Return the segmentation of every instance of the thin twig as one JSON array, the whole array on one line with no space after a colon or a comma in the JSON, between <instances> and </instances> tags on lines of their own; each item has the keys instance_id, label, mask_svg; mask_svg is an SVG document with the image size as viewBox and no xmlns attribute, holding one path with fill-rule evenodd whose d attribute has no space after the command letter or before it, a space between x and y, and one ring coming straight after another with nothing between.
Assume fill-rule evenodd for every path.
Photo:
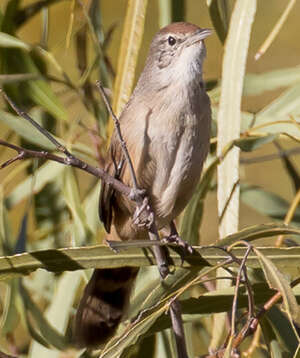
<instances>
[{"instance_id":1,"label":"thin twig","mask_svg":"<svg viewBox=\"0 0 300 358\"><path fill-rule=\"evenodd\" d=\"M245 254L241 262L239 271L237 276L236 281L234 296L232 307L232 311L231 330L231 335L234 336L235 336L235 324L237 309L237 304L239 287L241 280L242 273L244 273L245 266L247 258L251 251L251 246L249 245Z\"/></svg>"},{"instance_id":2,"label":"thin twig","mask_svg":"<svg viewBox=\"0 0 300 358\"><path fill-rule=\"evenodd\" d=\"M278 34L283 25L286 21L288 17L288 16L296 2L296 0L290 0L290 1L282 14L274 27L271 32L266 39L257 52L254 57L256 61L257 60L265 53L272 43Z\"/></svg>"},{"instance_id":3,"label":"thin twig","mask_svg":"<svg viewBox=\"0 0 300 358\"><path fill-rule=\"evenodd\" d=\"M22 160L26 159L35 158L54 161L64 165L68 165L82 170L87 172L92 175L103 180L110 185L119 192L129 198L131 193L131 188L122 183L122 182L111 176L104 170L101 168L92 166L76 157L74 155L65 158L45 151L39 151L29 150L22 147L17 146L7 142L0 139L0 145L8 147L18 152L18 155L2 164L0 168L1 169L18 160Z\"/></svg>"},{"instance_id":4,"label":"thin twig","mask_svg":"<svg viewBox=\"0 0 300 358\"><path fill-rule=\"evenodd\" d=\"M119 120L114 113L112 109L104 89L100 81L96 81L96 85L99 91L112 118L114 122L116 130L122 149L124 155L128 164L133 184L133 188L138 191L138 186L136 176L134 171L133 164L128 152L127 147L122 135L120 128L120 124Z\"/></svg>"},{"instance_id":5,"label":"thin twig","mask_svg":"<svg viewBox=\"0 0 300 358\"><path fill-rule=\"evenodd\" d=\"M72 157L71 153L68 151L66 147L65 147L54 138L48 131L43 128L35 121L25 112L19 109L17 105L8 97L6 93L0 87L0 91L6 100L18 115L22 117L32 125L42 134L51 142L52 142L57 149L59 151L63 153L68 157Z\"/></svg>"},{"instance_id":6,"label":"thin twig","mask_svg":"<svg viewBox=\"0 0 300 358\"><path fill-rule=\"evenodd\" d=\"M289 225L292 220L299 205L300 199L300 189L299 189L296 194L289 208L284 220L284 224ZM279 235L277 239L276 240L275 246L277 247L281 247L284 237L283 235Z\"/></svg>"},{"instance_id":7,"label":"thin twig","mask_svg":"<svg viewBox=\"0 0 300 358\"><path fill-rule=\"evenodd\" d=\"M234 340L233 347L238 348L243 341L247 337L251 334L256 331L257 327L258 327L259 321L264 315L267 312L282 298L282 295L280 291L279 291L267 301L262 308L257 314L255 318L254 317L251 321L246 323L245 325L239 333L235 338ZM290 287L294 287L300 283L300 278L298 278L291 282Z\"/></svg>"}]
</instances>

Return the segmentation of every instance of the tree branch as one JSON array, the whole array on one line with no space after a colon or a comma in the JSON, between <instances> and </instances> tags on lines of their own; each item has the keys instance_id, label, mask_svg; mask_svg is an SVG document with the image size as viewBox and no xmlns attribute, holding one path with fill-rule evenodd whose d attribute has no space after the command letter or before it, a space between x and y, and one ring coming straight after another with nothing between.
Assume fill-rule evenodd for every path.
<instances>
[{"instance_id":1,"label":"tree branch","mask_svg":"<svg viewBox=\"0 0 300 358\"><path fill-rule=\"evenodd\" d=\"M39 151L31 150L18 146L12 144L7 142L0 139L0 145L5 146L14 150L18 152L18 155L0 165L0 169L4 168L16 161L21 160L33 158L48 160L54 161L64 165L68 165L82 170L104 181L122 194L134 201L131 194L132 189L124 184L122 182L111 176L102 168L92 166L73 155L67 157L63 157L50 153L46 151Z\"/></svg>"}]
</instances>

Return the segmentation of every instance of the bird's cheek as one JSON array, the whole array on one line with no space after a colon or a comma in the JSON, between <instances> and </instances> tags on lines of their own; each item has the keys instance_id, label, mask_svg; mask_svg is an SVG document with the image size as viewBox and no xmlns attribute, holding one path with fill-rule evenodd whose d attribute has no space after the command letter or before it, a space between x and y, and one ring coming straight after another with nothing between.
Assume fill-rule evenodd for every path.
<instances>
[{"instance_id":1,"label":"bird's cheek","mask_svg":"<svg viewBox=\"0 0 300 358\"><path fill-rule=\"evenodd\" d=\"M173 57L170 53L163 52L160 56L158 60L158 67L161 69L165 68L170 65L171 62Z\"/></svg>"}]
</instances>

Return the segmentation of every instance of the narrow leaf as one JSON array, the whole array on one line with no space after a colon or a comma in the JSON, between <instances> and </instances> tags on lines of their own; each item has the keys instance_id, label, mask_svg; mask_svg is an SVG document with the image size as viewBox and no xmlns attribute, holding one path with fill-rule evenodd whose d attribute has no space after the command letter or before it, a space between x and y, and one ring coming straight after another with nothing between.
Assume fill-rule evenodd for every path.
<instances>
[{"instance_id":1,"label":"narrow leaf","mask_svg":"<svg viewBox=\"0 0 300 358\"><path fill-rule=\"evenodd\" d=\"M283 297L283 301L286 312L293 318L291 319L296 319L298 315L299 309L297 302L289 283L283 275L272 262L272 261L262 254L259 249L254 248L254 250L259 259L267 281L270 287L279 291Z\"/></svg>"},{"instance_id":2,"label":"narrow leaf","mask_svg":"<svg viewBox=\"0 0 300 358\"><path fill-rule=\"evenodd\" d=\"M246 96L251 95L260 95L266 91L270 91L278 89L284 87L288 87L296 84L300 82L300 69L299 65L294 67L286 68L265 72L258 74L251 73L246 75L245 78L243 94Z\"/></svg>"},{"instance_id":3,"label":"narrow leaf","mask_svg":"<svg viewBox=\"0 0 300 358\"><path fill-rule=\"evenodd\" d=\"M277 306L273 306L266 314L266 318L268 322L272 328L275 335L276 340L281 344L285 351L289 352L289 357L296 351L299 341L297 337L289 319L285 313ZM295 293L294 288L293 291ZM298 295L297 298L298 300Z\"/></svg>"},{"instance_id":4,"label":"narrow leaf","mask_svg":"<svg viewBox=\"0 0 300 358\"><path fill-rule=\"evenodd\" d=\"M9 48L17 48L22 49L28 51L30 51L31 47L29 45L15 37L6 33L2 32L0 32L0 47Z\"/></svg>"},{"instance_id":5,"label":"narrow leaf","mask_svg":"<svg viewBox=\"0 0 300 358\"><path fill-rule=\"evenodd\" d=\"M208 0L207 3L208 4L210 17L218 36L221 42L224 43L228 32L229 26L229 2L225 0Z\"/></svg>"},{"instance_id":6,"label":"narrow leaf","mask_svg":"<svg viewBox=\"0 0 300 358\"><path fill-rule=\"evenodd\" d=\"M117 253L112 252L112 250L106 246L99 245L75 248L39 250L21 254L0 257L0 281L13 276L27 275L32 272L40 268L53 272L73 271L82 269L99 268L112 268L128 266L136 267L149 266L156 266L155 262L149 262L149 257L144 254L141 249L135 248L128 248ZM195 255L186 256L183 263L180 255L172 251L170 255L173 265L185 268L190 268L194 267L200 269L216 265L228 259L228 255L222 250L212 247L195 247ZM300 247L282 248L277 248L269 247L267 248L260 248L260 251L278 266L285 268L299 265L300 255ZM285 227L275 229L263 231L259 233L258 231L250 233L246 230L239 235L232 235L226 243L230 243L249 237L249 239L261 238L265 236L272 236L282 234L289 234L300 235L300 230ZM259 268L260 264L256 256L251 254L247 261L248 267ZM235 248L231 253L241 260L245 254L245 248Z\"/></svg>"},{"instance_id":7,"label":"narrow leaf","mask_svg":"<svg viewBox=\"0 0 300 358\"><path fill-rule=\"evenodd\" d=\"M278 136L279 135L273 134L269 134L271 135L266 134L268 135L262 136L241 137L233 142L238 147L243 151L246 152L250 152L255 150L266 144L274 141Z\"/></svg>"},{"instance_id":8,"label":"narrow leaf","mask_svg":"<svg viewBox=\"0 0 300 358\"><path fill-rule=\"evenodd\" d=\"M290 205L287 201L276 194L266 190L260 187L246 184L243 184L241 188L241 198L243 202L258 212L262 214L278 220L284 220L287 213L289 209ZM294 214L292 224L300 224L300 208L297 208Z\"/></svg>"},{"instance_id":9,"label":"narrow leaf","mask_svg":"<svg viewBox=\"0 0 300 358\"><path fill-rule=\"evenodd\" d=\"M89 235L89 230L86 221L86 217L82 205L80 198L78 184L75 177L74 173L74 169L70 167L66 167L63 173L62 188L65 200L71 212L73 220L73 228L72 233L74 241L74 245L80 245L86 240Z\"/></svg>"},{"instance_id":10,"label":"narrow leaf","mask_svg":"<svg viewBox=\"0 0 300 358\"><path fill-rule=\"evenodd\" d=\"M41 166L35 173L36 179L35 177L34 193L38 192L48 183L57 179L63 173L66 168L65 166L58 163L52 162L50 161ZM26 198L32 194L32 176L28 176L27 178L17 185L14 189L8 196L6 199L6 203L10 209Z\"/></svg>"},{"instance_id":11,"label":"narrow leaf","mask_svg":"<svg viewBox=\"0 0 300 358\"><path fill-rule=\"evenodd\" d=\"M45 316L49 325L53 326L63 336L65 336L66 329L68 324L70 313L80 280L82 274L78 272L66 272L60 278L53 298L50 305L47 309ZM46 357L50 358L59 357L61 353L54 349L48 349L36 342L33 342L30 349L31 357ZM43 333L48 342L55 346L56 341L54 340L55 336L51 335L53 331L48 329L51 326L45 325L39 329L44 332ZM68 343L66 339L64 343Z\"/></svg>"}]
</instances>

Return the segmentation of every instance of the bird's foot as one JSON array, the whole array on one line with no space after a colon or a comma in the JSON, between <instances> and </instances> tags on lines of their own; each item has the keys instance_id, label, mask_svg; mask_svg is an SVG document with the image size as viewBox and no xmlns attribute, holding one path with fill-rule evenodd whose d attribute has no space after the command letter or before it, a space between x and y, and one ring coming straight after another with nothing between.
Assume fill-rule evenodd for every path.
<instances>
[{"instance_id":1,"label":"bird's foot","mask_svg":"<svg viewBox=\"0 0 300 358\"><path fill-rule=\"evenodd\" d=\"M163 238L162 237L162 242L169 244L170 243L174 243L178 245L180 247L184 249L184 253L192 254L194 253L194 249L193 248L189 243L184 240L176 233Z\"/></svg>"},{"instance_id":2,"label":"bird's foot","mask_svg":"<svg viewBox=\"0 0 300 358\"><path fill-rule=\"evenodd\" d=\"M151 210L148 197L145 197L143 200L142 205L141 205L137 207L133 216L133 224L140 228L149 229L152 225L154 221L154 214Z\"/></svg>"}]
</instances>

